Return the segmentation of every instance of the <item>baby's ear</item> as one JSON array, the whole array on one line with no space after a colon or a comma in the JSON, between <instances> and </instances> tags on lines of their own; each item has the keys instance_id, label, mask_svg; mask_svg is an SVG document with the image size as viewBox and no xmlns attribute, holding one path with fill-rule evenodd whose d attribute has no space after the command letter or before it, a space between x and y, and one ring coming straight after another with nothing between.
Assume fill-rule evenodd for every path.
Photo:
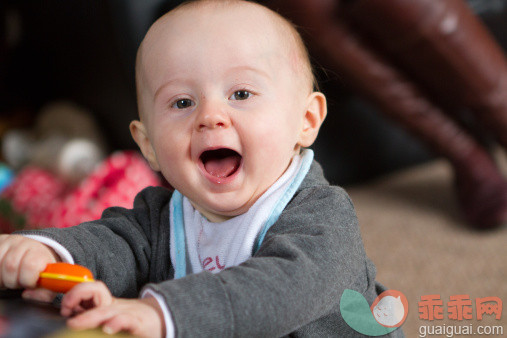
<instances>
[{"instance_id":1,"label":"baby's ear","mask_svg":"<svg viewBox=\"0 0 507 338\"><path fill-rule=\"evenodd\" d=\"M157 159L153 148L150 141L144 124L137 120L135 120L130 123L130 131L133 138L139 147L142 153L145 158L149 163L151 168L156 171L160 171Z\"/></svg>"},{"instance_id":2,"label":"baby's ear","mask_svg":"<svg viewBox=\"0 0 507 338\"><path fill-rule=\"evenodd\" d=\"M298 143L302 147L307 147L311 146L314 142L318 134L320 128L327 114L327 107L325 95L320 92L313 92L308 96L305 114L303 118L303 125Z\"/></svg>"}]
</instances>

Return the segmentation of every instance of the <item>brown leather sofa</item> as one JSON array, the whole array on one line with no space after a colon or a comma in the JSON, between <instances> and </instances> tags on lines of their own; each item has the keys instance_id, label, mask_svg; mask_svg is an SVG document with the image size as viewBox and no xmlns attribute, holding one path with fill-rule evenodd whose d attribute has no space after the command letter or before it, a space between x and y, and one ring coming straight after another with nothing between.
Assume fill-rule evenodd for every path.
<instances>
[{"instance_id":1,"label":"brown leather sofa","mask_svg":"<svg viewBox=\"0 0 507 338\"><path fill-rule=\"evenodd\" d=\"M479 135L484 132L503 147L507 147L507 63L504 53L480 21L462 0L272 0L264 3L293 20L305 36L311 53L327 68L337 72L347 84L352 86L388 117L396 121L427 144L435 153L444 156L453 167L457 196L463 213L470 224L480 228L496 227L507 222L507 182L499 170L490 151L491 144L485 144Z\"/></svg>"}]
</instances>

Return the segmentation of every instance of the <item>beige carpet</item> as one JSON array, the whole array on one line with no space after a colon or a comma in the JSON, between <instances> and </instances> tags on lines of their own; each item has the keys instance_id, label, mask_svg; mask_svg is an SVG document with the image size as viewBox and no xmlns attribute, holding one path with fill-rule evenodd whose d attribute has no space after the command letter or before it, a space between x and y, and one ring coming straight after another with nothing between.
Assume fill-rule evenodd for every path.
<instances>
[{"instance_id":1,"label":"beige carpet","mask_svg":"<svg viewBox=\"0 0 507 338\"><path fill-rule=\"evenodd\" d=\"M427 325L434 326L455 325L476 327L480 325L503 325L504 336L507 336L507 315L505 309L501 321L497 321L486 315L482 322L476 321L475 298L479 297L496 296L501 298L507 308L507 225L493 231L483 232L473 230L465 226L456 203L452 186L452 174L450 166L443 160L439 160L389 176L367 185L347 188L356 208L367 253L376 265L378 272L377 279L391 289L402 291L407 297L409 304L409 313L403 328L408 337L418 337L420 326ZM473 305L473 320L454 321L447 318L446 305L451 295L469 294ZM440 294L444 304L444 320L430 322L419 319L419 303L421 295ZM500 153L499 157L503 167L507 168L505 154Z\"/></svg>"}]
</instances>

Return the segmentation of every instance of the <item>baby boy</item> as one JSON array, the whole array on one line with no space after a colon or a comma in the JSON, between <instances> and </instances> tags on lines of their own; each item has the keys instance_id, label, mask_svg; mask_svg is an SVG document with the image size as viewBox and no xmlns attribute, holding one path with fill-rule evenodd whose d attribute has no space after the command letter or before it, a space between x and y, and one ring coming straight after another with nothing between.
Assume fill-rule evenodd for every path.
<instances>
[{"instance_id":1,"label":"baby boy","mask_svg":"<svg viewBox=\"0 0 507 338\"><path fill-rule=\"evenodd\" d=\"M61 315L70 316L68 326L78 329L101 327L108 333L124 331L143 336L262 336L277 337L292 334L303 337L348 336L356 334L344 322L339 311L339 300L344 289L353 289L363 294L370 304L376 296L375 269L365 254L352 204L343 190L328 184L308 147L313 143L326 114L326 100L322 93L313 91L314 81L308 56L300 36L289 22L261 5L250 2L213 0L189 2L164 15L149 30L138 51L136 77L140 120L130 123L131 133L152 168L161 172L175 191L153 186L139 193L132 209L112 208L105 211L101 219L70 228L29 231L0 238L0 287L25 288L24 298L52 301L56 294L35 288L38 275L49 262L64 261L87 266L101 282L82 283L66 294L61 303Z\"/></svg>"}]
</instances>

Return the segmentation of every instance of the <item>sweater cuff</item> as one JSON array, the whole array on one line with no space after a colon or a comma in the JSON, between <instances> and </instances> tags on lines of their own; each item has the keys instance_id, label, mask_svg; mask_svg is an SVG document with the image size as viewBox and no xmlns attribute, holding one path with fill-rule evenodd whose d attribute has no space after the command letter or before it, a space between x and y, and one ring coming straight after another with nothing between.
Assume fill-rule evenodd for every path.
<instances>
[{"instance_id":1,"label":"sweater cuff","mask_svg":"<svg viewBox=\"0 0 507 338\"><path fill-rule=\"evenodd\" d=\"M165 303L171 314L174 326L174 332L177 337L197 336L216 337L232 337L234 330L234 318L228 296L222 284L218 274L214 275L208 272L202 272L200 273L188 275L182 278L169 280L160 283L156 283L147 284L146 288L154 291L163 297Z\"/></svg>"},{"instance_id":2,"label":"sweater cuff","mask_svg":"<svg viewBox=\"0 0 507 338\"><path fill-rule=\"evenodd\" d=\"M28 235L20 234L23 236L41 242L41 243L46 245L53 249L62 260L63 262L67 263L74 264L74 260L72 256L68 250L59 243L54 240L44 236L38 235Z\"/></svg>"},{"instance_id":3,"label":"sweater cuff","mask_svg":"<svg viewBox=\"0 0 507 338\"><path fill-rule=\"evenodd\" d=\"M163 313L166 331L166 338L174 338L175 336L174 324L168 308L162 296L151 289L147 288L141 292L140 298L154 297L158 303Z\"/></svg>"}]
</instances>

